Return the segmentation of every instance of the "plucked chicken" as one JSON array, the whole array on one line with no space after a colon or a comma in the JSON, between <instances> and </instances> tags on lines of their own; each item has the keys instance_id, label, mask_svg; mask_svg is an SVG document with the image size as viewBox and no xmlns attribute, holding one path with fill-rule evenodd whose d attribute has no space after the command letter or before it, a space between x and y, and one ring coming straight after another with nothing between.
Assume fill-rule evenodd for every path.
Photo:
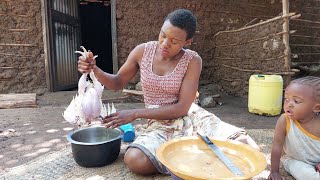
<instances>
[{"instance_id":1,"label":"plucked chicken","mask_svg":"<svg viewBox=\"0 0 320 180\"><path fill-rule=\"evenodd\" d=\"M65 120L72 124L76 124L80 126L87 124L89 124L93 121L98 120L102 117L104 117L108 114L106 106L101 102L102 93L104 88L94 75L93 70L89 74L92 81L87 80L88 73L84 73L80 78L78 84L78 92L73 99L68 107L64 110L63 116ZM84 58L88 58L88 52L82 45L81 47L80 47L83 51L75 51L75 53L81 54ZM94 56L93 59L94 59L98 56Z\"/></svg>"}]
</instances>

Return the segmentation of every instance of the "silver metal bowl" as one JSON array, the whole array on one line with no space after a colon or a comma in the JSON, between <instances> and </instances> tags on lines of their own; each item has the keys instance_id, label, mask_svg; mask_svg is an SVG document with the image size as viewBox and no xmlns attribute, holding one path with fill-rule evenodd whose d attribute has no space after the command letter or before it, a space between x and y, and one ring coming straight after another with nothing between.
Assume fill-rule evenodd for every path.
<instances>
[{"instance_id":1,"label":"silver metal bowl","mask_svg":"<svg viewBox=\"0 0 320 180\"><path fill-rule=\"evenodd\" d=\"M102 127L92 127L81 129L71 132L67 136L67 140L71 143L73 156L75 160L80 166L87 167L100 167L111 163L115 161L119 155L121 144L121 137L122 137L120 129L114 129Z\"/></svg>"}]
</instances>

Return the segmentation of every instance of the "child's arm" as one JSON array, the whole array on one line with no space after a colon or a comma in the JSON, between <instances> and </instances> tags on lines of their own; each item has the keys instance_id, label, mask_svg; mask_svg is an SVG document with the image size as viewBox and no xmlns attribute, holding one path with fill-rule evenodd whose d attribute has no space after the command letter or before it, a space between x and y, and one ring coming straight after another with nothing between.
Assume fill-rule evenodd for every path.
<instances>
[{"instance_id":1,"label":"child's arm","mask_svg":"<svg viewBox=\"0 0 320 180\"><path fill-rule=\"evenodd\" d=\"M286 132L286 119L284 114L282 114L279 118L276 125L275 130L272 146L271 157L271 172L269 176L269 179L272 180L281 179L285 179L280 175L279 171L281 154L283 149L283 145L285 140Z\"/></svg>"},{"instance_id":2,"label":"child's arm","mask_svg":"<svg viewBox=\"0 0 320 180\"><path fill-rule=\"evenodd\" d=\"M315 167L317 172L320 172L320 161Z\"/></svg>"}]
</instances>

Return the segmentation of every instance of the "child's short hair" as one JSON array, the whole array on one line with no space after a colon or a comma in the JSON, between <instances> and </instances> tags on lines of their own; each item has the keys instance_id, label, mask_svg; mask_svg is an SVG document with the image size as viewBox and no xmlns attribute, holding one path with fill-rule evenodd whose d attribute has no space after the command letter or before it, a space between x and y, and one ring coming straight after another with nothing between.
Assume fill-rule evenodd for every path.
<instances>
[{"instance_id":1,"label":"child's short hair","mask_svg":"<svg viewBox=\"0 0 320 180\"><path fill-rule=\"evenodd\" d=\"M301 78L300 78L293 80L292 80L290 84L294 84L295 83L303 85L306 85L312 88L313 90L314 96L318 102L319 100L320 102L320 77L312 76L306 76Z\"/></svg>"}]
</instances>

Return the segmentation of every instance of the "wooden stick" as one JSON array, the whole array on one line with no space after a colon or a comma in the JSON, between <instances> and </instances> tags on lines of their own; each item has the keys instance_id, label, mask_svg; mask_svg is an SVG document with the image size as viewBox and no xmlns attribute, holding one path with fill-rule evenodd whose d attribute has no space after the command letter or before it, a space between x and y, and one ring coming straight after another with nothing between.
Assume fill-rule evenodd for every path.
<instances>
[{"instance_id":1,"label":"wooden stick","mask_svg":"<svg viewBox=\"0 0 320 180\"><path fill-rule=\"evenodd\" d=\"M244 27L245 27L254 23L258 20L258 18L254 18L254 19L248 22L248 23L243 26Z\"/></svg>"},{"instance_id":2,"label":"wooden stick","mask_svg":"<svg viewBox=\"0 0 320 180\"><path fill-rule=\"evenodd\" d=\"M304 13L302 14L307 15L318 16L319 14L308 13Z\"/></svg>"},{"instance_id":3,"label":"wooden stick","mask_svg":"<svg viewBox=\"0 0 320 180\"><path fill-rule=\"evenodd\" d=\"M228 60L241 60L243 58L236 58L222 57L217 57L219 56L213 58Z\"/></svg>"},{"instance_id":4,"label":"wooden stick","mask_svg":"<svg viewBox=\"0 0 320 180\"><path fill-rule=\"evenodd\" d=\"M320 45L314 45L300 44L290 44L291 46L302 47L320 47Z\"/></svg>"},{"instance_id":5,"label":"wooden stick","mask_svg":"<svg viewBox=\"0 0 320 180\"><path fill-rule=\"evenodd\" d=\"M304 8L316 9L320 10L320 8L318 7L306 7Z\"/></svg>"},{"instance_id":6,"label":"wooden stick","mask_svg":"<svg viewBox=\"0 0 320 180\"><path fill-rule=\"evenodd\" d=\"M223 80L231 82L234 81L245 81L242 79L233 79L221 78Z\"/></svg>"},{"instance_id":7,"label":"wooden stick","mask_svg":"<svg viewBox=\"0 0 320 180\"><path fill-rule=\"evenodd\" d=\"M12 77L7 78L1 77L0 77L0 81L9 81L9 80L14 78Z\"/></svg>"},{"instance_id":8,"label":"wooden stick","mask_svg":"<svg viewBox=\"0 0 320 180\"><path fill-rule=\"evenodd\" d=\"M283 58L287 55L283 55L281 56L270 58L265 59L262 61L268 61L278 59Z\"/></svg>"},{"instance_id":9,"label":"wooden stick","mask_svg":"<svg viewBox=\"0 0 320 180\"><path fill-rule=\"evenodd\" d=\"M292 62L293 65L301 65L304 64L302 65L313 64L320 64L320 62Z\"/></svg>"},{"instance_id":10,"label":"wooden stick","mask_svg":"<svg viewBox=\"0 0 320 180\"><path fill-rule=\"evenodd\" d=\"M301 17L301 14L299 14L289 17L290 20L296 20Z\"/></svg>"},{"instance_id":11,"label":"wooden stick","mask_svg":"<svg viewBox=\"0 0 320 180\"><path fill-rule=\"evenodd\" d=\"M0 69L15 69L17 68L11 67L0 67Z\"/></svg>"},{"instance_id":12,"label":"wooden stick","mask_svg":"<svg viewBox=\"0 0 320 180\"><path fill-rule=\"evenodd\" d=\"M297 32L297 30L291 30L290 29L289 34L293 34Z\"/></svg>"},{"instance_id":13,"label":"wooden stick","mask_svg":"<svg viewBox=\"0 0 320 180\"><path fill-rule=\"evenodd\" d=\"M320 67L319 66L315 66L315 68L310 67L306 66L299 66L300 69L309 73L309 75L311 75L315 73L318 73L320 71Z\"/></svg>"},{"instance_id":14,"label":"wooden stick","mask_svg":"<svg viewBox=\"0 0 320 180\"><path fill-rule=\"evenodd\" d=\"M274 34L276 35L282 35L286 33L289 34L293 34L297 32L296 30L291 30L288 32L289 31L285 31L278 33Z\"/></svg>"},{"instance_id":15,"label":"wooden stick","mask_svg":"<svg viewBox=\"0 0 320 180\"><path fill-rule=\"evenodd\" d=\"M117 73L118 72L120 68L119 69L119 65L118 56L119 58L118 52L118 48L120 51L120 47L118 47L119 40L117 34L118 31L116 27L117 27L117 19L116 21L117 13L117 0L110 0L111 6L110 10L111 12L111 34L112 52L112 61L113 73Z\"/></svg>"},{"instance_id":16,"label":"wooden stick","mask_svg":"<svg viewBox=\"0 0 320 180\"><path fill-rule=\"evenodd\" d=\"M293 37L298 37L311 38L320 38L318 35L318 37L316 36L312 36L298 35L290 35Z\"/></svg>"},{"instance_id":17,"label":"wooden stick","mask_svg":"<svg viewBox=\"0 0 320 180\"><path fill-rule=\"evenodd\" d=\"M144 94L143 91L134 90L124 89L123 88L122 92L133 95L143 95Z\"/></svg>"},{"instance_id":18,"label":"wooden stick","mask_svg":"<svg viewBox=\"0 0 320 180\"><path fill-rule=\"evenodd\" d=\"M0 46L18 46L31 47L35 47L38 45L28 44L12 44L4 43L0 43Z\"/></svg>"},{"instance_id":19,"label":"wooden stick","mask_svg":"<svg viewBox=\"0 0 320 180\"><path fill-rule=\"evenodd\" d=\"M15 56L29 58L33 56L30 55L24 55L14 54L4 53L0 53L0 55L9 56Z\"/></svg>"},{"instance_id":20,"label":"wooden stick","mask_svg":"<svg viewBox=\"0 0 320 180\"><path fill-rule=\"evenodd\" d=\"M38 107L37 102L36 102L33 100L16 100L14 101L0 102L0 109L4 109L21 108L34 108Z\"/></svg>"},{"instance_id":21,"label":"wooden stick","mask_svg":"<svg viewBox=\"0 0 320 180\"><path fill-rule=\"evenodd\" d=\"M289 71L294 72L300 72L300 69L295 69L293 68Z\"/></svg>"},{"instance_id":22,"label":"wooden stick","mask_svg":"<svg viewBox=\"0 0 320 180\"><path fill-rule=\"evenodd\" d=\"M257 4L243 3L239 2L241 1L235 1L240 3L215 3L217 4L225 6L232 6L233 7L237 5L242 5L247 7L250 6L254 7L267 8L268 6Z\"/></svg>"},{"instance_id":23,"label":"wooden stick","mask_svg":"<svg viewBox=\"0 0 320 180\"><path fill-rule=\"evenodd\" d=\"M238 43L231 44L227 44L215 46L216 47L222 47L231 46L235 46L249 43L262 40L270 37L271 36L283 35L284 33L288 33L286 32L279 32L281 33L271 34L270 34L264 37L260 38L247 41Z\"/></svg>"},{"instance_id":24,"label":"wooden stick","mask_svg":"<svg viewBox=\"0 0 320 180\"><path fill-rule=\"evenodd\" d=\"M231 66L223 64L222 65L222 66L234 69L241 71L248 72L254 72L259 73L263 71L259 70L255 70L243 69Z\"/></svg>"},{"instance_id":25,"label":"wooden stick","mask_svg":"<svg viewBox=\"0 0 320 180\"><path fill-rule=\"evenodd\" d=\"M315 21L303 19L292 19L295 21L305 22L310 23L320 24L320 21Z\"/></svg>"},{"instance_id":26,"label":"wooden stick","mask_svg":"<svg viewBox=\"0 0 320 180\"><path fill-rule=\"evenodd\" d=\"M299 27L308 28L313 29L311 28L316 29L320 29L320 27L310 26L297 25L297 24L290 23L290 25L291 25Z\"/></svg>"},{"instance_id":27,"label":"wooden stick","mask_svg":"<svg viewBox=\"0 0 320 180\"><path fill-rule=\"evenodd\" d=\"M0 69L26 69L28 67L0 67Z\"/></svg>"},{"instance_id":28,"label":"wooden stick","mask_svg":"<svg viewBox=\"0 0 320 180\"><path fill-rule=\"evenodd\" d=\"M320 55L320 53L293 53L296 55Z\"/></svg>"},{"instance_id":29,"label":"wooden stick","mask_svg":"<svg viewBox=\"0 0 320 180\"><path fill-rule=\"evenodd\" d=\"M295 72L263 72L263 74L272 75L284 75L290 77L291 80L291 76L295 75L297 73Z\"/></svg>"},{"instance_id":30,"label":"wooden stick","mask_svg":"<svg viewBox=\"0 0 320 180\"><path fill-rule=\"evenodd\" d=\"M241 3L234 3L230 4L231 6L238 5L243 5L249 7L247 6L258 7L263 8L267 8L267 6L257 4L253 4ZM223 4L224 6L227 4Z\"/></svg>"},{"instance_id":31,"label":"wooden stick","mask_svg":"<svg viewBox=\"0 0 320 180\"><path fill-rule=\"evenodd\" d=\"M228 81L229 82L238 81L242 81L243 84L248 85L249 83L249 82L242 79L233 79L235 80L225 78L221 78L221 80Z\"/></svg>"},{"instance_id":32,"label":"wooden stick","mask_svg":"<svg viewBox=\"0 0 320 180\"><path fill-rule=\"evenodd\" d=\"M28 31L28 29L8 29L8 31L12 31L19 32L24 31Z\"/></svg>"},{"instance_id":33,"label":"wooden stick","mask_svg":"<svg viewBox=\"0 0 320 180\"><path fill-rule=\"evenodd\" d=\"M271 19L266 20L253 25L249 26L234 30L226 31L221 31L215 34L214 36L216 36L220 34L227 33L237 32L242 31L247 29L251 29L256 27L259 26L275 21L279 20L280 19L287 18L291 16L295 15L295 13L288 13L288 14L280 16L275 17Z\"/></svg>"},{"instance_id":34,"label":"wooden stick","mask_svg":"<svg viewBox=\"0 0 320 180\"><path fill-rule=\"evenodd\" d=\"M6 14L0 13L0 16L11 16L24 17L32 17L29 15L22 15L10 14Z\"/></svg>"},{"instance_id":35,"label":"wooden stick","mask_svg":"<svg viewBox=\"0 0 320 180\"><path fill-rule=\"evenodd\" d=\"M252 72L256 73L269 74L284 75L293 75L297 72L294 71L280 72L264 72L261 70L255 70L243 69L235 67L230 66L228 65L222 64L222 66L223 66L234 69L245 72Z\"/></svg>"},{"instance_id":36,"label":"wooden stick","mask_svg":"<svg viewBox=\"0 0 320 180\"><path fill-rule=\"evenodd\" d=\"M209 10L205 12L209 12L219 13L228 14L234 14L238 16L246 17L250 17L255 18L258 16L247 15L243 13L241 14L242 13L238 13L227 11L215 11L217 10L212 11ZM271 16L262 16L258 18L266 18L267 19L273 17Z\"/></svg>"},{"instance_id":37,"label":"wooden stick","mask_svg":"<svg viewBox=\"0 0 320 180\"><path fill-rule=\"evenodd\" d=\"M289 56L291 53L289 41L289 35L288 33L284 33L282 37L283 42L285 46L284 53L284 69L285 67L286 71L290 71L291 67L291 56ZM282 14L284 15L288 15L289 13L289 1L287 0L282 0ZM284 20L283 25L283 31L288 32L290 31L289 26L289 20L290 16L288 16L283 19ZM291 76L286 76L288 77L285 77L286 86L290 83L291 79ZM286 74L281 74L284 75Z\"/></svg>"},{"instance_id":38,"label":"wooden stick","mask_svg":"<svg viewBox=\"0 0 320 180\"><path fill-rule=\"evenodd\" d=\"M215 57L213 58L228 60L241 60L244 58L236 58L222 57ZM282 58L286 55L281 55L283 56L274 57L260 60L263 61L268 61Z\"/></svg>"}]
</instances>

